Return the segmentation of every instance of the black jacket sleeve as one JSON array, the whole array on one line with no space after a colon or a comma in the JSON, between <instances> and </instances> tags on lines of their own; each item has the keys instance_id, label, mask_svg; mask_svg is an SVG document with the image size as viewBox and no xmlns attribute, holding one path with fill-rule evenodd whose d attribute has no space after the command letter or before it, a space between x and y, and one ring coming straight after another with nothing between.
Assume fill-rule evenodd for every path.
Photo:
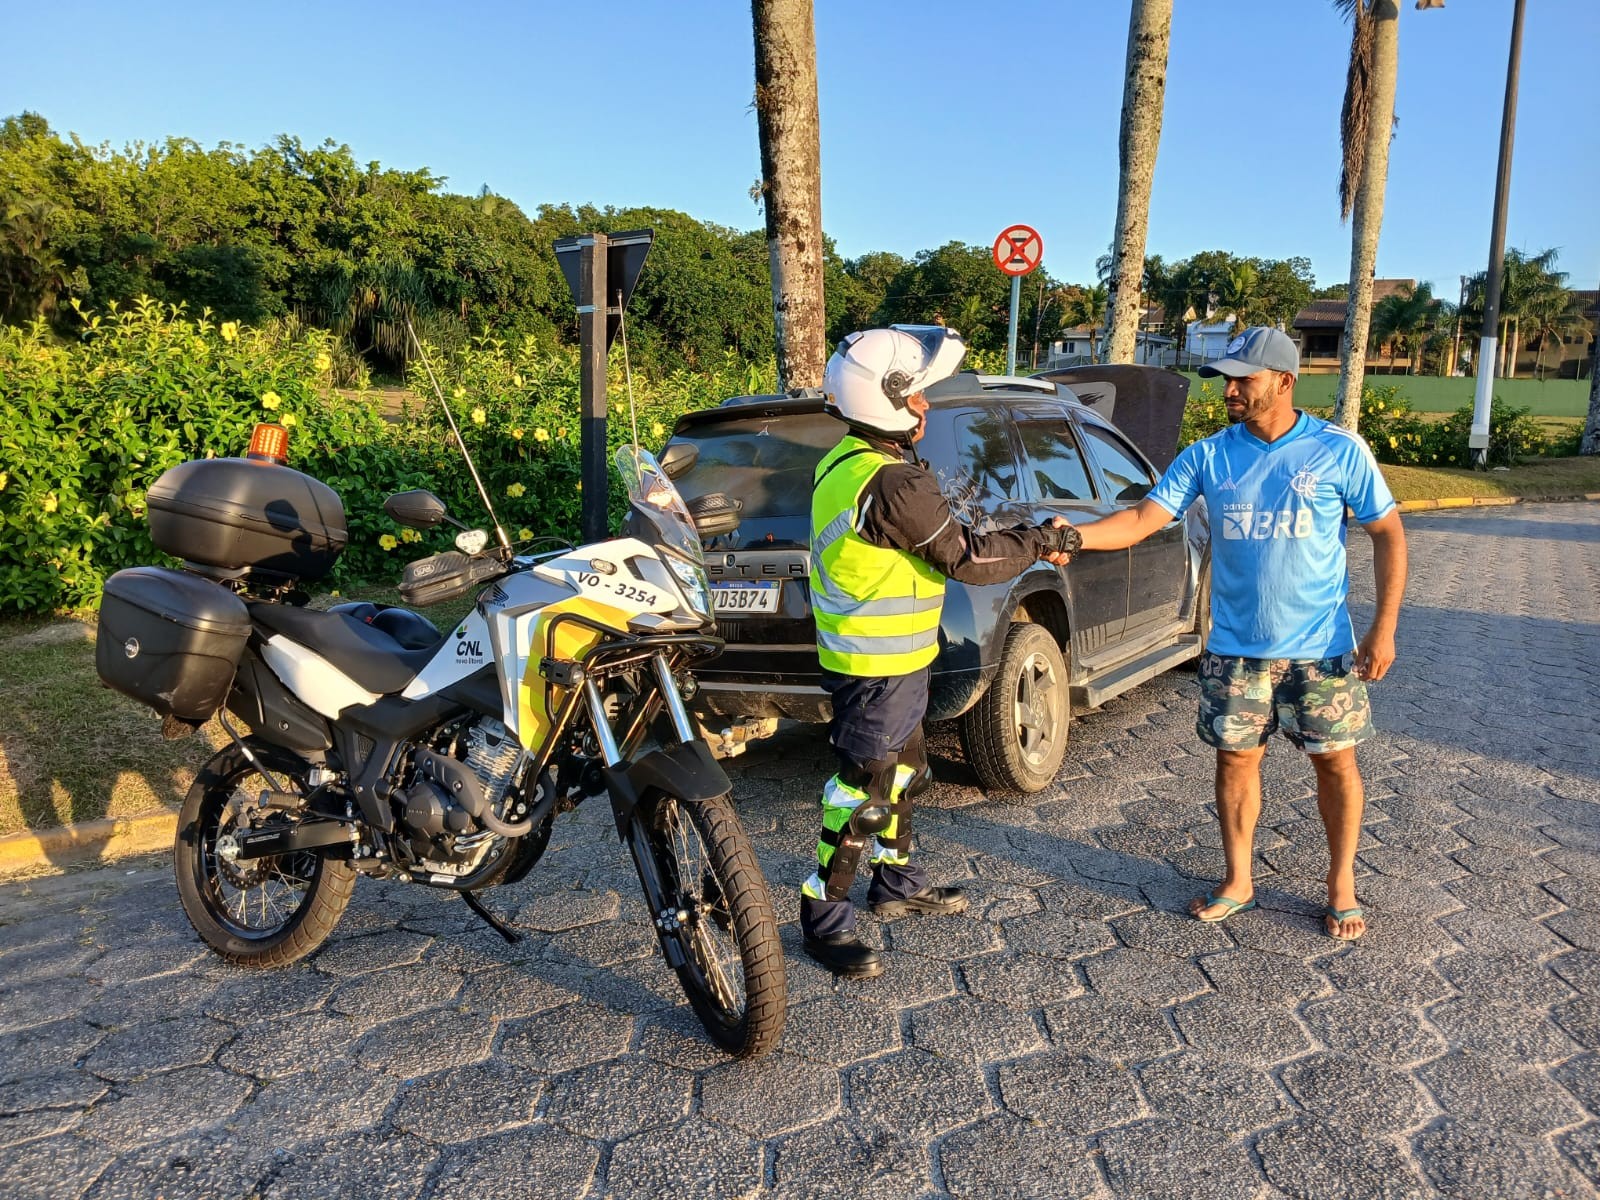
<instances>
[{"instance_id":1,"label":"black jacket sleeve","mask_svg":"<svg viewBox=\"0 0 1600 1200\"><path fill-rule=\"evenodd\" d=\"M922 466L908 463L888 465L879 470L861 497L862 510L858 534L872 544L911 552L946 576L970 584L980 585L1005 581L1020 574L1039 558L1046 541L1040 529L1028 527L979 534L958 521L941 492L934 474Z\"/></svg>"}]
</instances>

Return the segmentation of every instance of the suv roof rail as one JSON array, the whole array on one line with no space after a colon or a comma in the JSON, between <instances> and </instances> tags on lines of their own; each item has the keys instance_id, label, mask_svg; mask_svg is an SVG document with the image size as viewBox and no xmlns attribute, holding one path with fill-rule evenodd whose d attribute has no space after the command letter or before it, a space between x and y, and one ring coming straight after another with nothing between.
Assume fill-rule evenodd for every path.
<instances>
[{"instance_id":1,"label":"suv roof rail","mask_svg":"<svg viewBox=\"0 0 1600 1200\"><path fill-rule=\"evenodd\" d=\"M1036 391L1053 395L1057 393L1057 386L1053 381L1024 377L978 374L977 379L980 385L986 389L1005 387Z\"/></svg>"}]
</instances>

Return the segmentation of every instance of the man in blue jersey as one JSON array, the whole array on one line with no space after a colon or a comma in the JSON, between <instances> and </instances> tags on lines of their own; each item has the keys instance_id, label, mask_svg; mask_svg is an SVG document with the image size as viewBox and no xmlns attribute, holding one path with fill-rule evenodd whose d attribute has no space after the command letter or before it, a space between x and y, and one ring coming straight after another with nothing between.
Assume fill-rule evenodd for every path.
<instances>
[{"instance_id":1,"label":"man in blue jersey","mask_svg":"<svg viewBox=\"0 0 1600 1200\"><path fill-rule=\"evenodd\" d=\"M1395 631L1407 570L1405 538L1395 503L1367 446L1357 435L1294 408L1299 352L1284 332L1255 326L1229 342L1224 358L1201 368L1200 375L1224 377L1229 428L1186 448L1138 507L1079 527L1083 550L1127 548L1176 518L1199 496L1206 500L1211 532L1212 627L1200 664L1201 702L1197 731L1217 752L1216 795L1227 871L1220 885L1190 905L1201 921L1216 922L1253 907L1252 846L1261 798L1260 762L1275 729L1308 754L1316 770L1318 806L1330 847L1325 925L1330 937L1353 941L1367 926L1355 892L1354 859L1362 820L1363 792L1354 747L1373 735L1366 683L1383 678L1395 656ZM1346 509L1372 538L1377 605L1372 625L1358 643L1347 608Z\"/></svg>"}]
</instances>

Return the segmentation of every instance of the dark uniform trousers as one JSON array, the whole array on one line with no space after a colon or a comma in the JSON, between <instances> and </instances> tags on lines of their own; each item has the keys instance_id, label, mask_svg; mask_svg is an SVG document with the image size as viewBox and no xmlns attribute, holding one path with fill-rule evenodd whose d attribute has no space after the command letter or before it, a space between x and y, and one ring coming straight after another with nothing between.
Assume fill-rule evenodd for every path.
<instances>
[{"instance_id":1,"label":"dark uniform trousers","mask_svg":"<svg viewBox=\"0 0 1600 1200\"><path fill-rule=\"evenodd\" d=\"M867 898L870 905L909 898L928 887L927 873L909 861L912 802L906 794L908 784L928 770L922 725L929 698L929 670L925 668L910 675L890 677L851 677L823 670L822 685L831 697L833 712L828 735L840 762L839 772L825 787L823 829L818 848L818 870L802 888L801 922L804 935L818 937L850 931L855 925L855 911L846 894L863 846L863 839L849 837L845 804L861 803L888 806L892 815L889 825L873 838L872 875Z\"/></svg>"}]
</instances>

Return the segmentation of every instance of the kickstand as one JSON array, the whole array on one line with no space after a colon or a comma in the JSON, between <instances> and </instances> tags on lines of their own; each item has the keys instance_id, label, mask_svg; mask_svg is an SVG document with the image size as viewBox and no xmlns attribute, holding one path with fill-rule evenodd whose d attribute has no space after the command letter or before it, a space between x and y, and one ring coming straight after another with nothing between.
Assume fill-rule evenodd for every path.
<instances>
[{"instance_id":1,"label":"kickstand","mask_svg":"<svg viewBox=\"0 0 1600 1200\"><path fill-rule=\"evenodd\" d=\"M503 937L507 943L516 944L522 940L522 935L509 927L496 916L470 891L464 891L460 893L467 904L481 919Z\"/></svg>"}]
</instances>

